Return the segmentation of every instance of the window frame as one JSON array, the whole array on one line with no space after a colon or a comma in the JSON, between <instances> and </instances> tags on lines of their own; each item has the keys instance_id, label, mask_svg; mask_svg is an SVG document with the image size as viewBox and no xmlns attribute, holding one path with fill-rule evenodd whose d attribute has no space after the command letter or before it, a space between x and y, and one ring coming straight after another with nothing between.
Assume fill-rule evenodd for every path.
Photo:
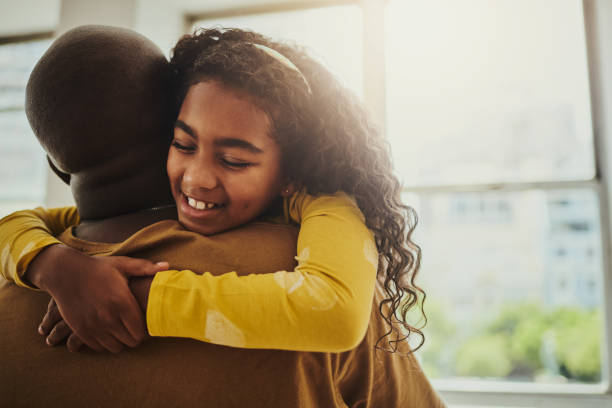
<instances>
[{"instance_id":1,"label":"window frame","mask_svg":"<svg viewBox=\"0 0 612 408\"><path fill-rule=\"evenodd\" d=\"M603 0L582 0L583 10L592 124L595 174L592 179L566 181L512 182L418 186L405 188L405 192L423 194L446 192L488 192L497 191L506 192L536 189L548 190L582 188L591 189L597 195L599 208L600 238L602 253L602 285L601 292L603 317L602 356L602 383L591 385L567 385L502 382L491 382L472 380L432 380L433 385L451 406L500 406L527 407L535 406L568 408L578 406L586 408L608 406L612 407L612 370L610 359L612 352L612 299L608 295L612 295L611 259L610 255L611 243L610 230L612 218L611 214L612 190L609 185L612 174L612 129L606 127L606 119L612 120L609 104L612 104L612 92L603 92L604 87L612 81L612 48L604 40L612 35L612 4Z\"/></svg>"},{"instance_id":2,"label":"window frame","mask_svg":"<svg viewBox=\"0 0 612 408\"><path fill-rule=\"evenodd\" d=\"M54 31L36 31L28 33L14 35L0 36L0 46L21 44L44 40L52 40L54 35ZM11 203L10 205L15 207L15 210L19 209L25 206L29 207L33 205L45 205L45 194L43 194L40 200L32 200L20 198L16 199L12 199L0 198L0 203ZM0 108L0 113L9 112L23 112L25 116L25 106L21 107L17 106L10 106L6 108ZM46 186L48 182L48 174L45 172L43 184ZM0 214L0 218L3 216L9 214Z\"/></svg>"},{"instance_id":3,"label":"window frame","mask_svg":"<svg viewBox=\"0 0 612 408\"><path fill-rule=\"evenodd\" d=\"M40 31L42 32L37 32L25 34L21 34L12 36L0 36L0 45L14 44L19 43L41 40L47 39L51 39L53 36L53 31Z\"/></svg>"},{"instance_id":4,"label":"window frame","mask_svg":"<svg viewBox=\"0 0 612 408\"><path fill-rule=\"evenodd\" d=\"M474 184L434 185L404 188L407 193L427 194L443 192L507 192L534 189L548 190L582 188L592 189L598 197L603 274L602 285L603 334L602 343L602 380L600 384L568 385L476 381L472 380L432 380L433 385L449 405L459 407L477 406L552 407L612 407L612 365L610 361L612 353L612 264L611 253L612 191L610 184L612 177L612 43L605 40L612 37L612 3L605 0L582 0L583 8L590 97L593 132L595 176L588 180L531 182L509 182ZM384 14L388 0L345 0L293 1L275 2L262 0L253 2L247 7L220 8L203 12L189 12L184 14L184 32L189 32L195 21L216 18L260 14L344 5L356 5L362 7L363 21L363 80L364 100L381 130L385 135L386 108L385 77L384 30Z\"/></svg>"}]
</instances>

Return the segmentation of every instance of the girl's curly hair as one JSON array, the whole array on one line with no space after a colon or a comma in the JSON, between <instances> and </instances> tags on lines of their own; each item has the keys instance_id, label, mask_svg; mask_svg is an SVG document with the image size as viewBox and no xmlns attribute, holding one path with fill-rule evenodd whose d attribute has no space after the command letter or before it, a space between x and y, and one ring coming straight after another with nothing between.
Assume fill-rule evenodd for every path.
<instances>
[{"instance_id":1,"label":"girl's curly hair","mask_svg":"<svg viewBox=\"0 0 612 408\"><path fill-rule=\"evenodd\" d=\"M407 311L416 305L423 314L422 304L426 294L414 283L420 264L420 247L410 240L417 221L416 211L400 202L401 185L393 173L389 145L371 123L365 110L357 97L339 83L330 72L298 46L276 42L257 33L235 29L199 29L192 35L184 35L175 46L171 60L176 75L179 105L190 86L205 80L216 80L249 96L256 105L267 113L272 122L271 137L276 140L281 149L284 175L306 189L311 194L332 194L340 190L353 196L365 217L367 227L374 233L379 256L378 277L386 296L379 306L379 312L389 326L389 331L378 340L377 348L393 351L413 332L419 336L418 348L423 344L424 336L419 327L410 326L407 321ZM254 45L256 44L274 49L290 60L304 76L283 64Z\"/></svg>"}]
</instances>

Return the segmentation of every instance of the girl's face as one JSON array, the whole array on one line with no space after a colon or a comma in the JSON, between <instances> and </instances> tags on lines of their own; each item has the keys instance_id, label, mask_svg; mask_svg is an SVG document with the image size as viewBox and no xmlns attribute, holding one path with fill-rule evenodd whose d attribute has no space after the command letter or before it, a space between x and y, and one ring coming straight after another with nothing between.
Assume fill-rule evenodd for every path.
<instances>
[{"instance_id":1,"label":"girl's face","mask_svg":"<svg viewBox=\"0 0 612 408\"><path fill-rule=\"evenodd\" d=\"M207 235L221 232L245 224L265 211L274 199L280 196L283 185L280 162L281 153L278 144L269 136L270 122L268 116L245 97L216 81L205 81L190 87L182 104L174 130L174 135L167 162L167 170L173 195L177 205L178 219L187 229Z\"/></svg>"}]
</instances>

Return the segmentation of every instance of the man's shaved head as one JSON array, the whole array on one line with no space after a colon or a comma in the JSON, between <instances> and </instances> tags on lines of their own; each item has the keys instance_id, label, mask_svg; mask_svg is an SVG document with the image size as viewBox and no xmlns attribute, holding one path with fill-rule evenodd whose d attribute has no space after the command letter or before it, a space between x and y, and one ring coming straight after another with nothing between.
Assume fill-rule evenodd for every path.
<instances>
[{"instance_id":1,"label":"man's shaved head","mask_svg":"<svg viewBox=\"0 0 612 408\"><path fill-rule=\"evenodd\" d=\"M61 171L70 175L70 182L79 210L83 213L80 204L87 204L84 212L94 216L109 216L109 212L93 210L86 198L94 191L102 189L109 193L120 194L130 192L139 194L137 182L144 183L143 167L157 170L149 170L150 183L166 186L165 160L171 136L175 111L171 67L158 47L145 37L130 30L104 26L83 26L68 31L57 39L40 59L32 72L26 88L26 113L33 131L48 154L50 161ZM143 204L133 203L125 211L132 211ZM120 181L119 191L113 192L111 186ZM127 180L134 177L134 185L130 187Z\"/></svg>"},{"instance_id":2,"label":"man's shaved head","mask_svg":"<svg viewBox=\"0 0 612 408\"><path fill-rule=\"evenodd\" d=\"M31 75L26 88L26 113L35 134L49 154L53 162L64 172L75 173L111 160L124 150L132 149L143 143L168 142L170 135L171 91L169 66L162 52L148 39L130 30L101 26L82 26L69 31L56 40L38 62Z\"/></svg>"}]
</instances>

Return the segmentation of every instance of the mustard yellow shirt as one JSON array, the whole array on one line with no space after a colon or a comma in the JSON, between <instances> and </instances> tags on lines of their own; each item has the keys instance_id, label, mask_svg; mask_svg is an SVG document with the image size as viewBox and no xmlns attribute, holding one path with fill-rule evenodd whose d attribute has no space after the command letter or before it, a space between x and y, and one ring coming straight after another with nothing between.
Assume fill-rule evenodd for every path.
<instances>
[{"instance_id":1,"label":"mustard yellow shirt","mask_svg":"<svg viewBox=\"0 0 612 408\"><path fill-rule=\"evenodd\" d=\"M266 348L307 351L340 352L357 346L365 334L368 325L378 262L378 256L372 234L365 225L363 216L352 198L343 193L314 197L304 193L298 193L285 203L285 217L300 224L297 247L297 267L292 271L277 271L273 273L239 276L234 272L216 276L209 273L199 275L187 270L171 270L158 273L152 283L147 310L147 324L150 335L157 336L186 337L217 344L245 348ZM0 220L0 247L2 251L2 275L22 286L27 286L21 279L29 263L40 250L59 241L50 235L57 235L70 226L79 222L78 215L74 208L46 210L39 208L35 210L21 211Z\"/></svg>"}]
</instances>

